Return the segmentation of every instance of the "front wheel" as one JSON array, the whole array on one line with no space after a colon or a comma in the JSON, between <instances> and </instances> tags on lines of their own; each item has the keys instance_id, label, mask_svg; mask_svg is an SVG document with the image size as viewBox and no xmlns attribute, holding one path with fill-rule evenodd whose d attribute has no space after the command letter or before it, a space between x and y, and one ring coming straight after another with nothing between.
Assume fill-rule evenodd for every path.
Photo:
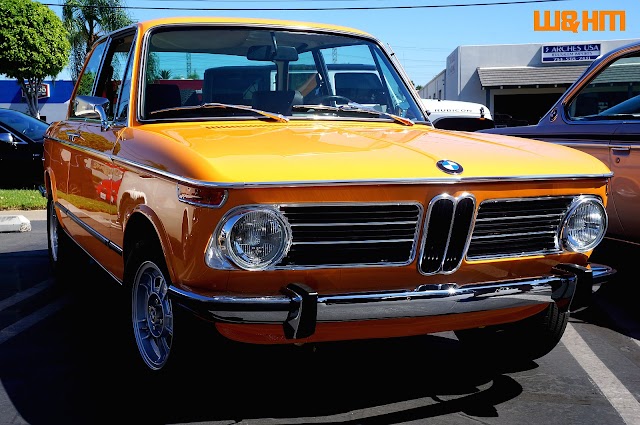
<instances>
[{"instance_id":1,"label":"front wheel","mask_svg":"<svg viewBox=\"0 0 640 425\"><path fill-rule=\"evenodd\" d=\"M455 334L460 342L469 346L481 354L498 355L500 359L506 361L535 360L549 353L560 341L568 323L569 313L560 311L555 303L551 303L545 310L531 317L517 322L504 325L455 331Z\"/></svg>"},{"instance_id":2,"label":"front wheel","mask_svg":"<svg viewBox=\"0 0 640 425\"><path fill-rule=\"evenodd\" d=\"M170 282L164 260L158 247L147 250L144 244L138 244L135 251L127 265L132 277L131 286L131 314L134 336L139 353L148 368L155 371L163 369L169 361L172 351L174 331L174 318L172 302L169 296L168 289Z\"/></svg>"}]
</instances>

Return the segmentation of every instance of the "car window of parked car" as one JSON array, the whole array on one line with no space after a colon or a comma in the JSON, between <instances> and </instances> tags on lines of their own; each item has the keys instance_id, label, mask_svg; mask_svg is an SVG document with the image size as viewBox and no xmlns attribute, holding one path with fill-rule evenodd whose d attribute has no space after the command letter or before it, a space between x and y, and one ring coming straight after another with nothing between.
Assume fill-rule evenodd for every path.
<instances>
[{"instance_id":1,"label":"car window of parked car","mask_svg":"<svg viewBox=\"0 0 640 425\"><path fill-rule=\"evenodd\" d=\"M101 61L103 52L106 45L106 39L100 41L94 46L85 63L86 64L79 81L74 96L83 95L92 95L94 85Z\"/></svg>"},{"instance_id":2,"label":"car window of parked car","mask_svg":"<svg viewBox=\"0 0 640 425\"><path fill-rule=\"evenodd\" d=\"M220 118L255 117L259 114L249 108L300 118L316 119L320 116L349 119L390 119L385 117L344 109L306 108L307 105L360 105L368 109L424 122L426 118L387 55L376 43L363 39L332 34L279 31L263 29L240 30L202 27L198 28L165 28L154 31L149 38L144 66L146 78L141 116L142 120L177 120L189 118L215 119ZM189 58L190 74L185 73L185 58Z\"/></svg>"},{"instance_id":3,"label":"car window of parked car","mask_svg":"<svg viewBox=\"0 0 640 425\"><path fill-rule=\"evenodd\" d=\"M42 140L44 132L48 129L49 124L34 117L17 111L9 110L0 110L0 123L17 133L23 134L33 140Z\"/></svg>"},{"instance_id":4,"label":"car window of parked car","mask_svg":"<svg viewBox=\"0 0 640 425\"><path fill-rule=\"evenodd\" d=\"M115 116L114 113L121 91L122 82L125 77L125 73L129 60L130 53L133 42L133 33L122 36L113 37L109 43L107 52L105 56L105 60L102 66L95 91L96 95L105 98L110 101L105 111L109 120L113 120ZM126 95L127 99L129 95L127 91Z\"/></svg>"},{"instance_id":5,"label":"car window of parked car","mask_svg":"<svg viewBox=\"0 0 640 425\"><path fill-rule=\"evenodd\" d=\"M634 97L640 94L640 56L636 55L622 57L613 62L594 77L568 105L567 115L570 119L583 120L612 119L621 114L640 114L640 99L633 100Z\"/></svg>"},{"instance_id":6,"label":"car window of parked car","mask_svg":"<svg viewBox=\"0 0 640 425\"><path fill-rule=\"evenodd\" d=\"M122 82L119 86L117 109L115 116L115 121L125 121L128 115L128 109L130 101L131 93L132 72L133 64L132 55L130 52L128 58L124 76ZM133 52L135 48L135 43L131 43L131 52Z\"/></svg>"}]
</instances>

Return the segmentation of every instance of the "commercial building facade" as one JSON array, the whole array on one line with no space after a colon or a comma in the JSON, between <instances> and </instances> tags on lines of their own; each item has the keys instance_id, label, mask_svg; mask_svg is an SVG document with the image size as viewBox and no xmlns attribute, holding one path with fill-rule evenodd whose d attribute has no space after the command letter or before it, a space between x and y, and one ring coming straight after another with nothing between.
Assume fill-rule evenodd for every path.
<instances>
[{"instance_id":1,"label":"commercial building facade","mask_svg":"<svg viewBox=\"0 0 640 425\"><path fill-rule=\"evenodd\" d=\"M458 46L447 58L447 67L420 90L420 97L475 102L485 104L490 110L497 125L517 125L537 123L559 97L584 71L598 55L638 40L636 39L614 40L562 43L558 42L525 44Z\"/></svg>"},{"instance_id":2,"label":"commercial building facade","mask_svg":"<svg viewBox=\"0 0 640 425\"><path fill-rule=\"evenodd\" d=\"M45 80L41 88L41 97L39 98L38 105L41 119L45 121L50 122L61 120L66 117L68 102L70 98L75 84L69 80ZM23 112L28 113L28 107L23 96L22 89L15 79L0 80L0 107L16 110Z\"/></svg>"}]
</instances>

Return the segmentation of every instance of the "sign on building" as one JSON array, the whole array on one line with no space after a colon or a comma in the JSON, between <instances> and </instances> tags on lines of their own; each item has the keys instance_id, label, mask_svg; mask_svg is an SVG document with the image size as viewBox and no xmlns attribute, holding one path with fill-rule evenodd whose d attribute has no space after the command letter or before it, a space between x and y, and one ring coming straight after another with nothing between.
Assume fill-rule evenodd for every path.
<instances>
[{"instance_id":1,"label":"sign on building","mask_svg":"<svg viewBox=\"0 0 640 425\"><path fill-rule=\"evenodd\" d=\"M38 86L38 99L51 97L50 96L50 88L49 84L45 83L43 83ZM23 90L22 94L22 98L26 98L26 95ZM26 86L29 87L29 85L27 82Z\"/></svg>"},{"instance_id":2,"label":"sign on building","mask_svg":"<svg viewBox=\"0 0 640 425\"><path fill-rule=\"evenodd\" d=\"M587 44L552 45L543 45L541 51L541 59L542 63L580 61L591 61L597 58L601 53L601 44L597 43L591 43Z\"/></svg>"}]
</instances>

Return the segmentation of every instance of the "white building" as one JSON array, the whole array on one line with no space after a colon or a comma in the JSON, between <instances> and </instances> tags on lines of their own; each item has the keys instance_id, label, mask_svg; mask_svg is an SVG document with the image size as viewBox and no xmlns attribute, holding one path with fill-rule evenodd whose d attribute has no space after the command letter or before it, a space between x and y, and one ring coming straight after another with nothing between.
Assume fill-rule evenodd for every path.
<instances>
[{"instance_id":1,"label":"white building","mask_svg":"<svg viewBox=\"0 0 640 425\"><path fill-rule=\"evenodd\" d=\"M456 100L482 103L488 107L497 123L510 116L513 124L537 123L564 91L580 76L595 57L618 47L637 41L636 39L562 43L558 42L526 44L459 46L447 57L447 67L422 88L419 93L422 98Z\"/></svg>"}]
</instances>

